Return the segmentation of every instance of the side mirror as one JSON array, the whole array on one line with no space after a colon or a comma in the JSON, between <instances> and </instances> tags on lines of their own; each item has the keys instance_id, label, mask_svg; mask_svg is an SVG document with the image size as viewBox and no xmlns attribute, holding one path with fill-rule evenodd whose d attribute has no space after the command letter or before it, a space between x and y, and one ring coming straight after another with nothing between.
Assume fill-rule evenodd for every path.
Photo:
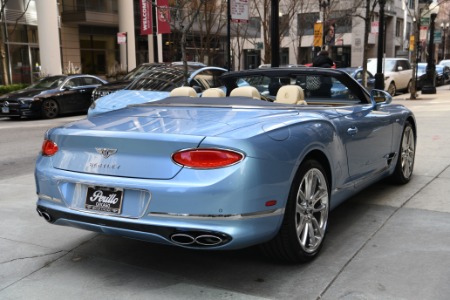
<instances>
[{"instance_id":1,"label":"side mirror","mask_svg":"<svg viewBox=\"0 0 450 300\"><path fill-rule=\"evenodd\" d=\"M370 95L371 101L374 107L374 109L377 105L382 104L388 104L392 102L392 96L388 93L386 91L375 89L373 89L370 93Z\"/></svg>"},{"instance_id":2,"label":"side mirror","mask_svg":"<svg viewBox=\"0 0 450 300\"><path fill-rule=\"evenodd\" d=\"M398 66L397 71L403 71L403 67L402 66Z\"/></svg>"}]
</instances>

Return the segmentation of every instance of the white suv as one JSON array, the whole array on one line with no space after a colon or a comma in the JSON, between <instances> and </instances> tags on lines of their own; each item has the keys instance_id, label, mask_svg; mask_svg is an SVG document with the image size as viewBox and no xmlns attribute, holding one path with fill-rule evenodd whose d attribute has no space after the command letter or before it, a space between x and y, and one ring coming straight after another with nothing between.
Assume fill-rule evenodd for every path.
<instances>
[{"instance_id":1,"label":"white suv","mask_svg":"<svg viewBox=\"0 0 450 300\"><path fill-rule=\"evenodd\" d=\"M412 69L410 64L408 60L403 58L385 58L383 64L385 82L383 88L393 96L400 90L408 92L409 90L412 78ZM367 68L370 73L376 74L377 68L377 58L368 59Z\"/></svg>"}]
</instances>

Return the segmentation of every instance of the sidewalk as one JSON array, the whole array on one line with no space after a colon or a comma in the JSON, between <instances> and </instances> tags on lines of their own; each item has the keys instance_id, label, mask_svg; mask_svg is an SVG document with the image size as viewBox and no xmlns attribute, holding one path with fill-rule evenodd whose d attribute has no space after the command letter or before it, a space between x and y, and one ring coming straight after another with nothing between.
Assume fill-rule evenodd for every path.
<instances>
[{"instance_id":1,"label":"sidewalk","mask_svg":"<svg viewBox=\"0 0 450 300\"><path fill-rule=\"evenodd\" d=\"M417 99L413 100L410 99L410 93L401 94L394 97L395 100L409 100L413 101L422 100L431 100L442 99L446 99L450 100L450 85L447 84L442 86L436 87L436 94L422 94L421 91L417 92Z\"/></svg>"}]
</instances>

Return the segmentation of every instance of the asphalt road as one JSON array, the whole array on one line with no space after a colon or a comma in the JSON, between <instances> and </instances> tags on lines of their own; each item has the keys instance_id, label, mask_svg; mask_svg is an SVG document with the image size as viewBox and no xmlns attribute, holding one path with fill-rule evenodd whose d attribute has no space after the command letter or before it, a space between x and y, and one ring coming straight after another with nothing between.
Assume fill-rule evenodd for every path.
<instances>
[{"instance_id":1,"label":"asphalt road","mask_svg":"<svg viewBox=\"0 0 450 300\"><path fill-rule=\"evenodd\" d=\"M0 118L0 179L10 178L25 174L33 173L34 168L34 163L43 142L44 133L50 128L62 125L71 121L85 117L84 115L79 115L47 120L24 119L16 120L11 120L8 118Z\"/></svg>"},{"instance_id":2,"label":"asphalt road","mask_svg":"<svg viewBox=\"0 0 450 300\"><path fill-rule=\"evenodd\" d=\"M239 251L220 252L208 251L192 251L99 234L67 227L49 225L34 212L36 198L31 165L42 143L42 136L47 128L70 120L65 118L48 121L39 120L14 122L0 119L1 148L0 205L0 299L223 299L414 299L450 299L450 293L450 117L450 86L438 87L438 94L419 98L415 101L404 100L405 96L397 96L394 102L406 105L415 112L418 123L418 141L414 176L409 184L400 187L381 182L358 194L331 213L328 235L321 253L313 262L301 265L286 265L267 260L252 248Z\"/></svg>"}]
</instances>

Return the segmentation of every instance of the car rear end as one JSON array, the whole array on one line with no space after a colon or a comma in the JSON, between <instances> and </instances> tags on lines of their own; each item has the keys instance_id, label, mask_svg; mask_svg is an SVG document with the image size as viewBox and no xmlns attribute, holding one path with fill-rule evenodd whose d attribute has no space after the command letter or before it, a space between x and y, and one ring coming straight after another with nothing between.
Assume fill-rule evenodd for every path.
<instances>
[{"instance_id":1,"label":"car rear end","mask_svg":"<svg viewBox=\"0 0 450 300\"><path fill-rule=\"evenodd\" d=\"M251 140L260 139L261 128L256 114L248 111L241 116L239 122L232 124L223 121L231 114L226 112L180 110L170 113L161 108L151 113L125 117L118 112L109 118L101 116L84 120L61 128L52 129L46 134L41 154L38 158L35 172L38 198L37 207L39 214L52 223L161 243L193 248L224 249L237 249L266 241L276 234L282 218L288 191L286 184L291 180L293 164L292 160L279 159L285 151L280 147L280 157L272 157L268 150L254 144ZM263 133L263 139L273 139Z\"/></svg>"}]
</instances>

